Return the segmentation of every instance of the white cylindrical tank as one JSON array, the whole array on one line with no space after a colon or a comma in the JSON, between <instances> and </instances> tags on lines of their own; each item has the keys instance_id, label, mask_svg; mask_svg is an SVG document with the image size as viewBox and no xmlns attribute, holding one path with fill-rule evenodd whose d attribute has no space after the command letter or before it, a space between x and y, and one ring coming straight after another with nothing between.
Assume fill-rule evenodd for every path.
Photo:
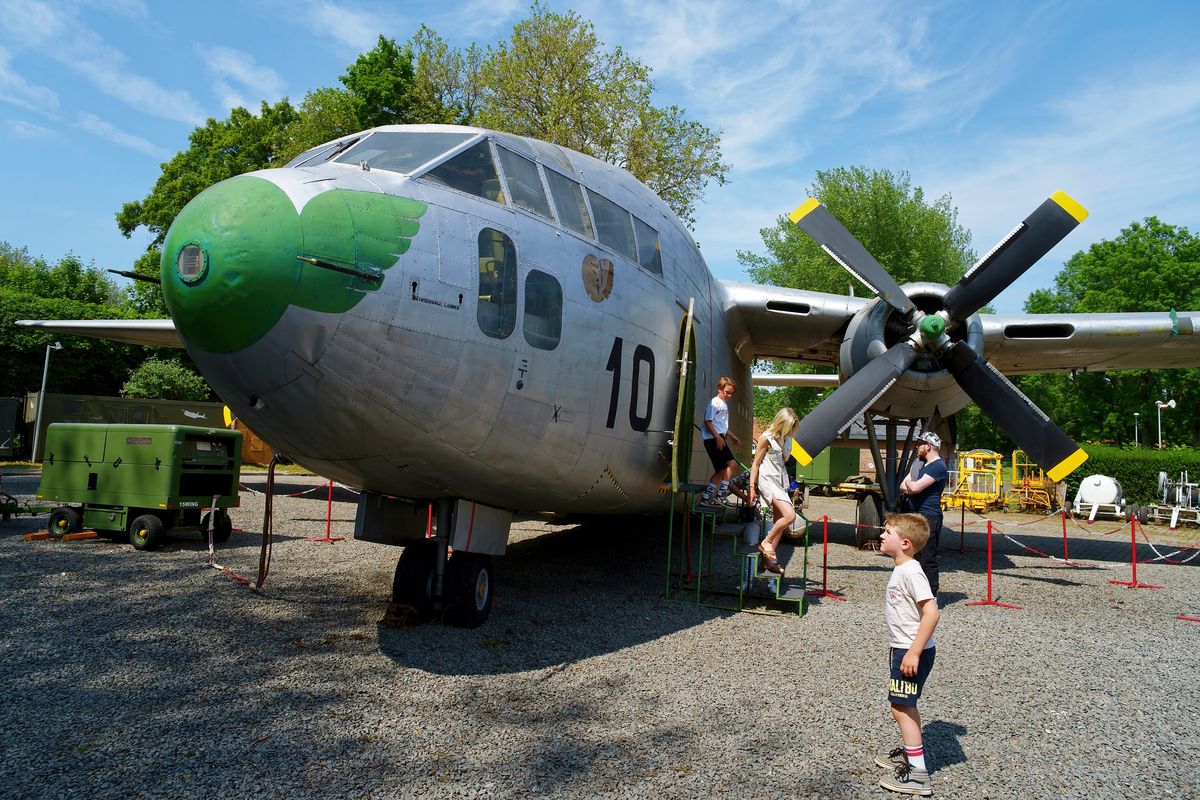
<instances>
[{"instance_id":1,"label":"white cylindrical tank","mask_svg":"<svg viewBox=\"0 0 1200 800\"><path fill-rule=\"evenodd\" d=\"M1076 503L1082 505L1103 504L1124 505L1123 493L1121 485L1116 479L1102 475L1090 475L1083 479L1076 496Z\"/></svg>"}]
</instances>

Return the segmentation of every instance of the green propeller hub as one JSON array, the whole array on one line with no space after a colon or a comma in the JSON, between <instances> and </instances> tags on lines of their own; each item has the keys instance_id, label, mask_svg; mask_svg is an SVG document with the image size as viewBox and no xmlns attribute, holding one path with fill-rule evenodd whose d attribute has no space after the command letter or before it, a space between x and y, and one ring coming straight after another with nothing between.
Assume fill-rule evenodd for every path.
<instances>
[{"instance_id":1,"label":"green propeller hub","mask_svg":"<svg viewBox=\"0 0 1200 800\"><path fill-rule=\"evenodd\" d=\"M921 320L918 328L921 336L926 342L932 342L936 341L941 337L945 330L946 323L942 317L935 315L928 315Z\"/></svg>"}]
</instances>

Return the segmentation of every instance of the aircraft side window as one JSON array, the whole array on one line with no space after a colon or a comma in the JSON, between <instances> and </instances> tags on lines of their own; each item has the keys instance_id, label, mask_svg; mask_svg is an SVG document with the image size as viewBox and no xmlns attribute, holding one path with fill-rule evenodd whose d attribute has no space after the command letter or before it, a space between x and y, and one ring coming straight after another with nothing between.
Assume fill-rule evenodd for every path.
<instances>
[{"instance_id":1,"label":"aircraft side window","mask_svg":"<svg viewBox=\"0 0 1200 800\"><path fill-rule=\"evenodd\" d=\"M563 295L561 286L556 278L549 274L538 270L531 270L526 278L525 287L525 309L523 321L523 330L526 341L532 346L540 349L551 350L556 349L561 337Z\"/></svg>"},{"instance_id":2,"label":"aircraft side window","mask_svg":"<svg viewBox=\"0 0 1200 800\"><path fill-rule=\"evenodd\" d=\"M505 233L485 227L478 236L479 254L479 284L477 314L477 321L482 332L493 338L506 339L515 329L517 298L517 261L515 249L511 239Z\"/></svg>"},{"instance_id":3,"label":"aircraft side window","mask_svg":"<svg viewBox=\"0 0 1200 800\"><path fill-rule=\"evenodd\" d=\"M555 206L562 224L569 229L590 239L595 239L593 227L580 185L574 181L548 168L546 174Z\"/></svg>"},{"instance_id":4,"label":"aircraft side window","mask_svg":"<svg viewBox=\"0 0 1200 800\"><path fill-rule=\"evenodd\" d=\"M638 261L643 268L657 275L662 275L662 268L661 249L657 231L635 215L633 219L637 235Z\"/></svg>"},{"instance_id":5,"label":"aircraft side window","mask_svg":"<svg viewBox=\"0 0 1200 800\"><path fill-rule=\"evenodd\" d=\"M637 260L637 251L635 246L631 215L623 208L588 188L588 195L595 218L599 241L633 260Z\"/></svg>"},{"instance_id":6,"label":"aircraft side window","mask_svg":"<svg viewBox=\"0 0 1200 800\"><path fill-rule=\"evenodd\" d=\"M490 144L486 141L482 141L427 172L421 177L479 197L504 204L504 196L499 177L492 159Z\"/></svg>"},{"instance_id":7,"label":"aircraft side window","mask_svg":"<svg viewBox=\"0 0 1200 800\"><path fill-rule=\"evenodd\" d=\"M536 163L502 147L497 148L509 191L513 204L544 217L552 219L550 208L538 171Z\"/></svg>"}]
</instances>

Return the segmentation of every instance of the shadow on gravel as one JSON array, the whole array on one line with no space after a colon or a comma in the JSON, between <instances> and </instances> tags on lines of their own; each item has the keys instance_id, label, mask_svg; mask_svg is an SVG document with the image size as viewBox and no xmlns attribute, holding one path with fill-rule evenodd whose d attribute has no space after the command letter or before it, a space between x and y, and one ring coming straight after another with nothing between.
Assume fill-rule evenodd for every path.
<instances>
[{"instance_id":1,"label":"shadow on gravel","mask_svg":"<svg viewBox=\"0 0 1200 800\"><path fill-rule=\"evenodd\" d=\"M960 724L943 720L934 720L923 727L923 739L929 752L937 754L936 765L938 769L961 763L965 763L967 759L958 738L968 733L966 727Z\"/></svg>"},{"instance_id":2,"label":"shadow on gravel","mask_svg":"<svg viewBox=\"0 0 1200 800\"><path fill-rule=\"evenodd\" d=\"M380 651L398 663L438 674L459 675L515 673L573 663L674 634L729 613L687 603L664 602L666 552L665 517L619 517L589 521L511 544L505 557L496 561L493 609L489 622L476 630L462 630L434 623L407 629L379 628Z\"/></svg>"}]
</instances>

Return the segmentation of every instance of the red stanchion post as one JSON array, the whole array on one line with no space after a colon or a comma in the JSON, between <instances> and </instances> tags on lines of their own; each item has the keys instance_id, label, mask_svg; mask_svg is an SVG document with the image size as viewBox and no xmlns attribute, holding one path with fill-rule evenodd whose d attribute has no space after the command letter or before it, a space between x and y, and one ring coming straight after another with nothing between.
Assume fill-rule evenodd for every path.
<instances>
[{"instance_id":1,"label":"red stanchion post","mask_svg":"<svg viewBox=\"0 0 1200 800\"><path fill-rule=\"evenodd\" d=\"M992 520L988 518L987 527L987 596L986 600L976 601L965 604L971 606L977 606L981 605L992 606L997 606L1006 608L1019 610L1021 607L1015 605L1000 603L993 600L992 589L992 555L993 551L992 542L992 537L993 527Z\"/></svg>"},{"instance_id":2,"label":"red stanchion post","mask_svg":"<svg viewBox=\"0 0 1200 800\"><path fill-rule=\"evenodd\" d=\"M324 537L307 537L306 541L326 543L332 543L344 540L345 537L331 537L332 505L333 482L331 479L328 483L327 506L327 530Z\"/></svg>"},{"instance_id":3,"label":"red stanchion post","mask_svg":"<svg viewBox=\"0 0 1200 800\"><path fill-rule=\"evenodd\" d=\"M1137 561L1136 554L1137 540L1136 535L1137 519L1135 515L1130 521L1131 533L1131 555L1132 581L1109 580L1111 584L1123 585L1131 589L1162 589L1162 586L1152 585L1139 583L1137 577Z\"/></svg>"},{"instance_id":4,"label":"red stanchion post","mask_svg":"<svg viewBox=\"0 0 1200 800\"><path fill-rule=\"evenodd\" d=\"M960 553L966 553L965 542L965 504L960 507Z\"/></svg>"},{"instance_id":5,"label":"red stanchion post","mask_svg":"<svg viewBox=\"0 0 1200 800\"><path fill-rule=\"evenodd\" d=\"M1063 536L1063 561L1069 563L1067 530L1067 513L1065 507L1061 511L1062 528Z\"/></svg>"},{"instance_id":6,"label":"red stanchion post","mask_svg":"<svg viewBox=\"0 0 1200 800\"><path fill-rule=\"evenodd\" d=\"M806 596L826 597L845 602L846 598L838 594L827 589L827 566L828 544L828 532L829 520L827 515L823 517L823 548L822 587L820 591L806 591Z\"/></svg>"}]
</instances>

